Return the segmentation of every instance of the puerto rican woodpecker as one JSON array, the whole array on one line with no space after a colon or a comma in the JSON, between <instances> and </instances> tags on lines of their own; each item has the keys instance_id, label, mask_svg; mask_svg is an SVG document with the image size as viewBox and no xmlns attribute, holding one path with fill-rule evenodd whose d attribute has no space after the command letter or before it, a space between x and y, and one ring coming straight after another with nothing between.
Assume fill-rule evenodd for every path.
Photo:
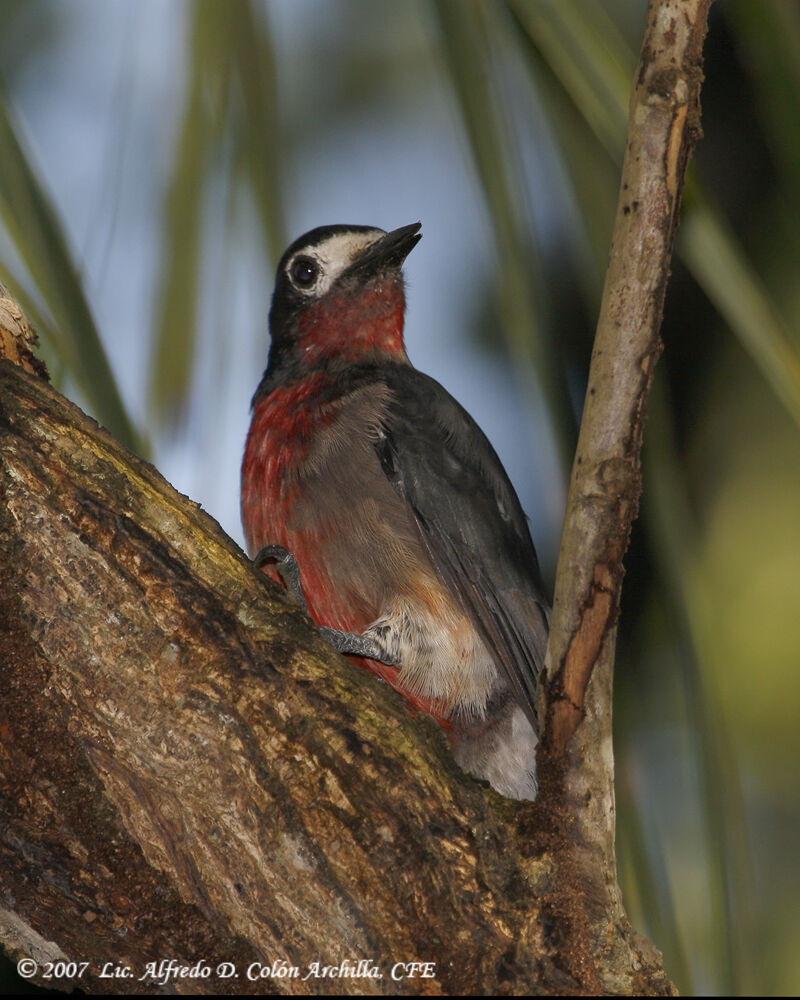
<instances>
[{"instance_id":1,"label":"puerto rican woodpecker","mask_svg":"<svg viewBox=\"0 0 800 1000\"><path fill-rule=\"evenodd\" d=\"M368 226L336 225L317 228L294 241L279 263L269 319L271 342L267 367L252 401L252 419L243 458L241 509L250 556L281 554L297 572L310 616L328 637L442 725L460 766L510 798L536 798L537 680L547 645L549 610L526 518L498 456L474 420L435 380L411 367L403 344L405 297L402 263L421 237L419 222L390 232ZM276 566L263 566L277 579Z\"/></svg>"}]
</instances>

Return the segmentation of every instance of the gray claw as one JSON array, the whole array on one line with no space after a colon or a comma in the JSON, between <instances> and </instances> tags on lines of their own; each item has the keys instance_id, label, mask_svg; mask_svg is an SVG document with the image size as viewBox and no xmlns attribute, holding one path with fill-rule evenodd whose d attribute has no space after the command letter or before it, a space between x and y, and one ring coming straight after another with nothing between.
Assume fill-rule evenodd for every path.
<instances>
[{"instance_id":1,"label":"gray claw","mask_svg":"<svg viewBox=\"0 0 800 1000\"><path fill-rule=\"evenodd\" d=\"M388 665L399 666L374 639L369 636L346 632L326 627L319 627L320 634L343 655L355 655L379 661Z\"/></svg>"},{"instance_id":2,"label":"gray claw","mask_svg":"<svg viewBox=\"0 0 800 1000\"><path fill-rule=\"evenodd\" d=\"M296 559L291 552L279 545L267 545L261 549L253 559L254 566L259 570L266 562L275 561L279 573L288 591L308 615L308 610L301 583L299 566ZM394 660L390 658L383 647L371 637L322 626L318 628L319 633L339 652L345 655L355 655L379 661L388 665L399 666Z\"/></svg>"},{"instance_id":3,"label":"gray claw","mask_svg":"<svg viewBox=\"0 0 800 1000\"><path fill-rule=\"evenodd\" d=\"M262 548L254 558L253 562L257 569L261 568L265 562L275 560L278 571L288 591L304 611L308 615L308 610L302 587L299 566L293 554L283 547L276 545L269 545Z\"/></svg>"}]
</instances>

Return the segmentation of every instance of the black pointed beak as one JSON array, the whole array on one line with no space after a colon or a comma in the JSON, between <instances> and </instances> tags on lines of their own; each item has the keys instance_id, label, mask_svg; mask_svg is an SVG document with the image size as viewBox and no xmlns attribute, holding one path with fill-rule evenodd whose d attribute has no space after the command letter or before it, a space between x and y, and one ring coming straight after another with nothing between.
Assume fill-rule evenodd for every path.
<instances>
[{"instance_id":1,"label":"black pointed beak","mask_svg":"<svg viewBox=\"0 0 800 1000\"><path fill-rule=\"evenodd\" d=\"M390 269L399 269L408 255L421 238L421 223L417 222L397 229L388 233L370 245L348 269L346 273L356 275L362 279L369 277Z\"/></svg>"}]
</instances>

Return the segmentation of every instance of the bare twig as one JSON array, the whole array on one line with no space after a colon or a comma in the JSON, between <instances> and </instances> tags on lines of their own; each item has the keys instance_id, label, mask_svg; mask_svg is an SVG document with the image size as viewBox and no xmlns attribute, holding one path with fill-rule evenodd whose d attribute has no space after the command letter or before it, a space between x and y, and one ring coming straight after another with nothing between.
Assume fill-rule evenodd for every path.
<instances>
[{"instance_id":1,"label":"bare twig","mask_svg":"<svg viewBox=\"0 0 800 1000\"><path fill-rule=\"evenodd\" d=\"M641 490L639 457L646 404L654 366L661 350L659 330L684 177L689 155L700 133L700 91L702 80L702 49L710 0L652 0L631 99L628 135L611 251L592 359L579 440L573 467L557 575L549 654L545 745L555 761L567 754L572 794L567 797L577 802L591 789L596 810L605 812L605 821L589 807L580 813L587 830L606 828L604 852L612 865L613 851L613 763L611 751L610 697L616 623L623 572L622 563ZM609 789L608 801L603 801L602 789Z\"/></svg>"}]
</instances>

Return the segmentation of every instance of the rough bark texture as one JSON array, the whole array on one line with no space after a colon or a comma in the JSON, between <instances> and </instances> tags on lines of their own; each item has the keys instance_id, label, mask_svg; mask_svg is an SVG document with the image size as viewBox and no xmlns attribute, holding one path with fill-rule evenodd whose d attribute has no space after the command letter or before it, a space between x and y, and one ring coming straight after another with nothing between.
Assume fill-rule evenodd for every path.
<instances>
[{"instance_id":1,"label":"rough bark texture","mask_svg":"<svg viewBox=\"0 0 800 1000\"><path fill-rule=\"evenodd\" d=\"M623 554L639 491L638 450L684 165L696 128L700 50L708 2L654 2L632 104L631 135L609 276L573 481L557 587L541 797L535 804L511 802L463 775L453 763L441 732L425 717L410 718L395 693L332 652L280 591L257 573L214 522L37 377L6 361L0 362L0 935L11 956L39 962L38 983L53 960L77 962L60 983L90 992L655 994L673 992L654 948L632 931L620 903L613 853L613 772L610 727L611 660ZM361 961L381 976L314 976L314 967ZM147 964L171 960L210 974L165 979ZM392 979L394 964L432 962L432 969L404 968Z\"/></svg>"},{"instance_id":2,"label":"rough bark texture","mask_svg":"<svg viewBox=\"0 0 800 1000\"><path fill-rule=\"evenodd\" d=\"M49 379L44 363L35 355L34 350L38 343L36 335L19 305L1 281L0 284L0 358L5 358L24 368L28 372Z\"/></svg>"},{"instance_id":3,"label":"rough bark texture","mask_svg":"<svg viewBox=\"0 0 800 1000\"><path fill-rule=\"evenodd\" d=\"M587 989L667 990L656 956L630 937L624 969L616 967L612 983L594 960L583 883L575 884L571 840L552 830L540 806L507 801L463 775L453 763L440 730L423 717L411 720L393 692L332 652L278 589L258 575L213 521L41 381L0 361L2 636L2 854L4 926L14 912L19 954L60 955L91 963L80 986L138 991L148 985L125 979L102 984L95 977L105 961L144 973L147 962L176 957L184 964L235 962L240 979L178 982L178 989L415 992L580 992ZM301 967L373 959L384 979L246 980L248 964L281 961ZM393 962L435 962L435 979L391 980Z\"/></svg>"}]
</instances>

